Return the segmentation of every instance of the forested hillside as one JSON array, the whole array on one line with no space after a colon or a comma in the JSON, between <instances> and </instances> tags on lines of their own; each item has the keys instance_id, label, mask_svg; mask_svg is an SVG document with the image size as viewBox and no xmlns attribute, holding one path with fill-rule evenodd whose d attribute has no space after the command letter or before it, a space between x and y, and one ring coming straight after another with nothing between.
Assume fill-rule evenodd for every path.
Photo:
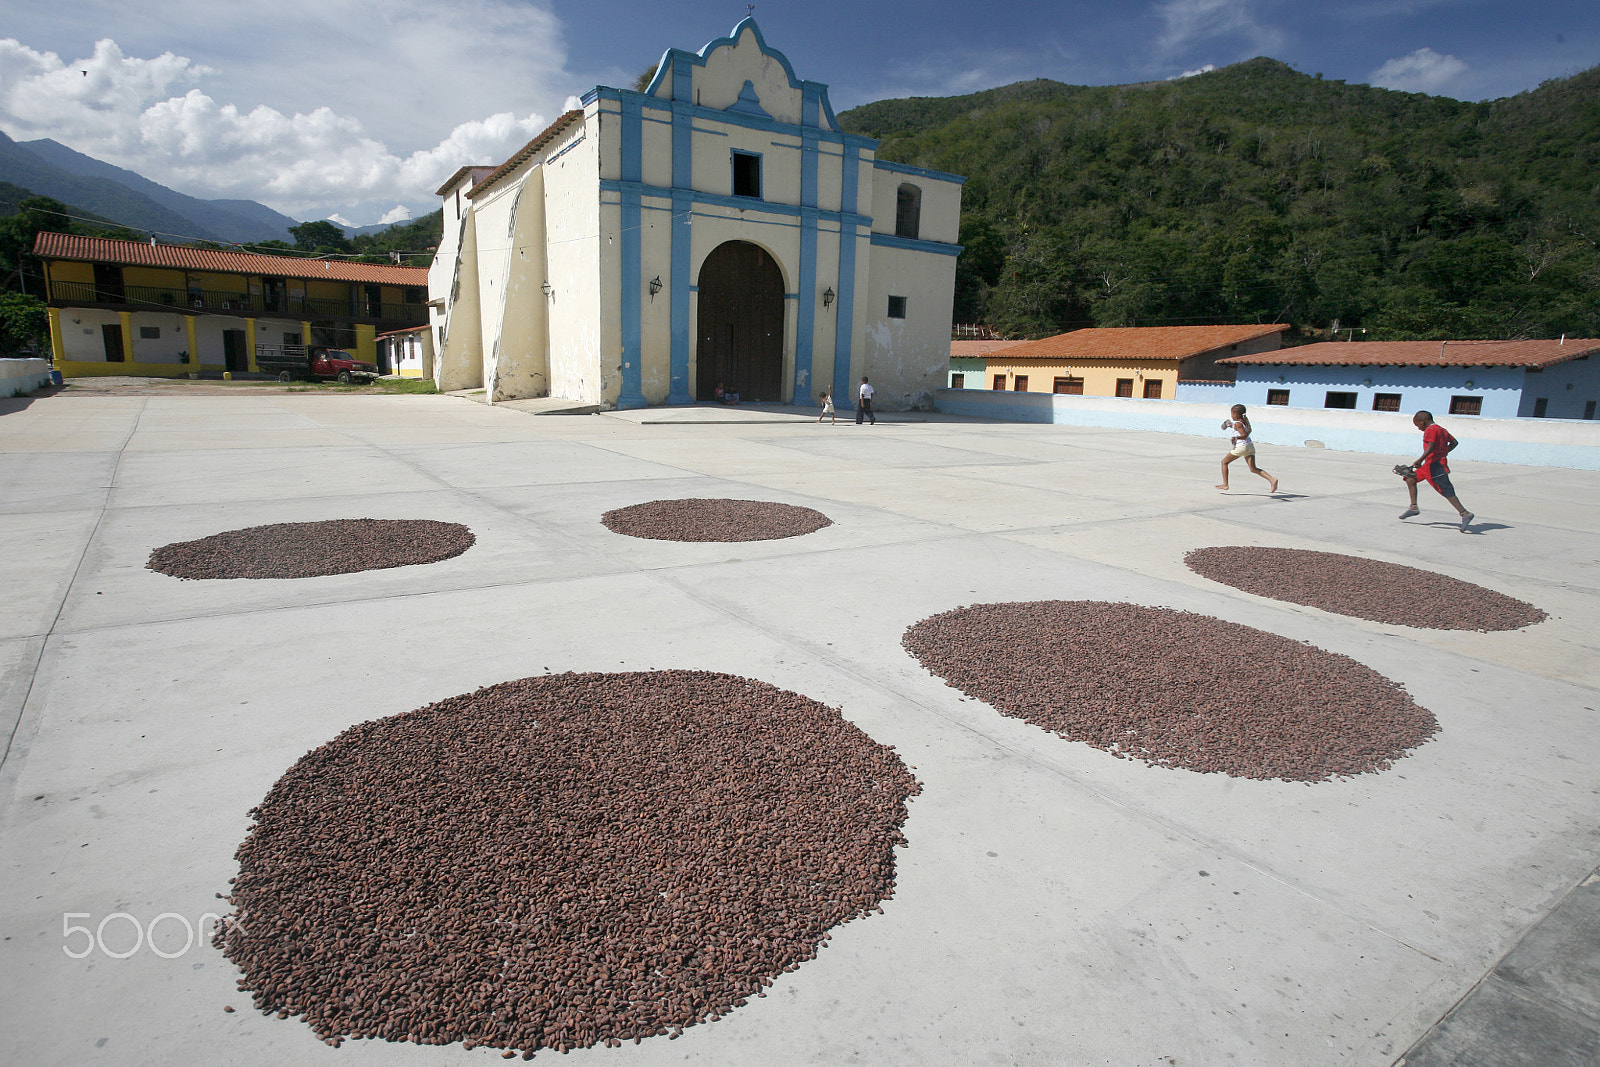
<instances>
[{"instance_id":1,"label":"forested hillside","mask_svg":"<svg viewBox=\"0 0 1600 1067\"><path fill-rule=\"evenodd\" d=\"M1125 86L1079 87L1037 80L961 97L880 101L839 115L844 129L882 139L878 157L965 175L955 321L986 322L1012 336L1041 336L1076 327L1272 321L1292 322L1303 340L1337 328L1366 328L1366 339L1600 336L1600 67L1507 99L1477 104L1324 80L1269 59L1257 59L1188 79Z\"/></svg>"}]
</instances>

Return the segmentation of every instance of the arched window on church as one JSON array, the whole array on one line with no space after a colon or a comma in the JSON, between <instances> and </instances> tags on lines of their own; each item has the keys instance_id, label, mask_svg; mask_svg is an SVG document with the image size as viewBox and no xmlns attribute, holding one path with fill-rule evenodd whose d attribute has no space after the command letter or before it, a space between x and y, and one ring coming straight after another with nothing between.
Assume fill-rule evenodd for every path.
<instances>
[{"instance_id":1,"label":"arched window on church","mask_svg":"<svg viewBox=\"0 0 1600 1067\"><path fill-rule=\"evenodd\" d=\"M903 238L919 239L921 191L918 186L907 183L899 185L897 198L895 236Z\"/></svg>"}]
</instances>

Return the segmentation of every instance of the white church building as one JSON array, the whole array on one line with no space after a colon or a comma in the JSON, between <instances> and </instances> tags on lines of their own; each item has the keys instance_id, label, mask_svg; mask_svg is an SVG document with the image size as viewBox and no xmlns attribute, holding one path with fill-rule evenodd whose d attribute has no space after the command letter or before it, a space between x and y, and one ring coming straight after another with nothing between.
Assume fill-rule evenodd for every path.
<instances>
[{"instance_id":1,"label":"white church building","mask_svg":"<svg viewBox=\"0 0 1600 1067\"><path fill-rule=\"evenodd\" d=\"M963 177L876 160L877 141L840 131L823 84L797 79L786 56L766 44L753 18L696 53L669 49L645 92L597 87L501 166L463 167L443 185L444 236L430 272L430 314L435 344L434 378L442 390L485 388L490 402L547 396L613 409L711 400L718 383L745 400L813 405L830 386L840 407L853 407L860 377L869 376L883 409L923 406L946 380Z\"/></svg>"}]
</instances>

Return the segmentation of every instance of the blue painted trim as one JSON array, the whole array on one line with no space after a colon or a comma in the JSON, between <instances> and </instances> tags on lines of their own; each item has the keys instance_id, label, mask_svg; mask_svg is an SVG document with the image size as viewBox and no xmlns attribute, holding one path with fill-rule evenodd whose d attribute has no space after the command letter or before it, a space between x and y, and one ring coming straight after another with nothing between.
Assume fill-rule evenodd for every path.
<instances>
[{"instance_id":1,"label":"blue painted trim","mask_svg":"<svg viewBox=\"0 0 1600 1067\"><path fill-rule=\"evenodd\" d=\"M802 135L801 180L801 196L802 206L797 291L796 344L793 385L789 402L809 404L813 385L812 376L817 290L818 211L816 207L818 192L818 164L817 139L809 130Z\"/></svg>"},{"instance_id":2,"label":"blue painted trim","mask_svg":"<svg viewBox=\"0 0 1600 1067\"><path fill-rule=\"evenodd\" d=\"M836 316L833 385L833 395L836 408L854 409L857 405L857 393L851 388L854 378L852 362L857 227L847 223L841 229L838 292L834 307Z\"/></svg>"},{"instance_id":3,"label":"blue painted trim","mask_svg":"<svg viewBox=\"0 0 1600 1067\"><path fill-rule=\"evenodd\" d=\"M894 248L911 251L931 253L952 256L957 256L964 249L963 245L897 237L885 234L873 233L870 239L871 245Z\"/></svg>"},{"instance_id":4,"label":"blue painted trim","mask_svg":"<svg viewBox=\"0 0 1600 1067\"><path fill-rule=\"evenodd\" d=\"M848 223L863 227L871 226L872 218L850 212L838 212L821 209L808 209L797 206L746 197L737 197L684 188L673 189L611 179L601 179L600 186L603 192L631 193L643 197L670 198L683 193L690 195L694 204L739 209L749 213L759 213L797 218L807 211L816 211L818 218L839 224ZM854 199L853 188L849 196Z\"/></svg>"},{"instance_id":5,"label":"blue painted trim","mask_svg":"<svg viewBox=\"0 0 1600 1067\"><path fill-rule=\"evenodd\" d=\"M694 104L693 91L693 76L692 72L693 58L677 50L670 50L665 54L671 57L671 67L673 71L673 91L672 100L676 103Z\"/></svg>"},{"instance_id":6,"label":"blue painted trim","mask_svg":"<svg viewBox=\"0 0 1600 1067\"><path fill-rule=\"evenodd\" d=\"M930 180L935 180L963 184L967 180L964 176L882 160L874 160L872 165L876 169L926 178Z\"/></svg>"},{"instance_id":7,"label":"blue painted trim","mask_svg":"<svg viewBox=\"0 0 1600 1067\"><path fill-rule=\"evenodd\" d=\"M861 224L867 227L871 225L871 220L858 214L858 189L860 154L859 148L846 141L843 146L841 166L841 197L840 208L841 216L846 215L862 219Z\"/></svg>"},{"instance_id":8,"label":"blue painted trim","mask_svg":"<svg viewBox=\"0 0 1600 1067\"><path fill-rule=\"evenodd\" d=\"M762 106L759 97L754 88L752 81L747 79L744 84L736 101L724 110L754 115L765 118L773 118Z\"/></svg>"},{"instance_id":9,"label":"blue painted trim","mask_svg":"<svg viewBox=\"0 0 1600 1067\"><path fill-rule=\"evenodd\" d=\"M692 198L675 192L673 198L673 214L671 222L671 270L672 284L670 288L670 359L668 404L689 404L694 402L693 392L688 381L690 346L690 293L699 287L689 285L691 268L692 234L690 222L692 211ZM676 170L677 158L675 154L674 165Z\"/></svg>"},{"instance_id":10,"label":"blue painted trim","mask_svg":"<svg viewBox=\"0 0 1600 1067\"><path fill-rule=\"evenodd\" d=\"M621 103L621 132L619 144L620 154L620 176L623 181L642 182L642 112L636 99L624 99Z\"/></svg>"},{"instance_id":11,"label":"blue painted trim","mask_svg":"<svg viewBox=\"0 0 1600 1067\"><path fill-rule=\"evenodd\" d=\"M642 393L641 282L642 242L640 238L642 215L640 200L636 193L624 192L621 205L620 262L620 310L622 350L621 387L617 403L619 410L648 406Z\"/></svg>"},{"instance_id":12,"label":"blue painted trim","mask_svg":"<svg viewBox=\"0 0 1600 1067\"><path fill-rule=\"evenodd\" d=\"M592 89L588 98L619 101L627 95L638 98L643 109L667 110L680 103L692 108L695 119L739 126L745 128L792 134L798 127L792 123L693 104L692 101L670 101L644 94L602 86ZM860 151L874 151L880 143L877 139L838 131L826 101L826 86L820 86L823 112L829 116L831 128L818 128L814 130L820 139L830 143L853 145Z\"/></svg>"},{"instance_id":13,"label":"blue painted trim","mask_svg":"<svg viewBox=\"0 0 1600 1067\"><path fill-rule=\"evenodd\" d=\"M831 108L827 103L827 87L797 78L791 63L783 53L769 46L753 17L747 17L739 22L727 36L710 41L697 54L670 48L664 55L656 74L646 92L653 95L659 86L669 59L673 74L673 98L679 100L692 100L692 91L688 86L680 86L680 80L692 83L692 75L685 66L704 66L708 57L719 48L736 46L741 36L747 29L754 34L755 40L762 54L776 60L782 65L791 88L798 90L804 95L808 90L814 91L822 102L820 119L825 116L830 130L838 131L838 126ZM802 123L807 118L802 107Z\"/></svg>"}]
</instances>

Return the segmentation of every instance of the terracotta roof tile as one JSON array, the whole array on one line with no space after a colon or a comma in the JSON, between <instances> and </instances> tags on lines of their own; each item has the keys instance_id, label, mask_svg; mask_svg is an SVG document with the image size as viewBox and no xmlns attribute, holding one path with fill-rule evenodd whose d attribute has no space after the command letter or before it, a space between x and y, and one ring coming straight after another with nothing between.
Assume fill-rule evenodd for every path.
<instances>
[{"instance_id":1,"label":"terracotta roof tile","mask_svg":"<svg viewBox=\"0 0 1600 1067\"><path fill-rule=\"evenodd\" d=\"M492 173L472 187L466 195L471 199L486 191L517 168L583 116L583 111L576 109L564 112L548 127L502 164Z\"/></svg>"},{"instance_id":2,"label":"terracotta roof tile","mask_svg":"<svg viewBox=\"0 0 1600 1067\"><path fill-rule=\"evenodd\" d=\"M1006 360L1035 358L1057 360L1110 359L1180 360L1284 331L1289 328L1286 324L1107 328L1087 328L1020 344L1005 351Z\"/></svg>"},{"instance_id":3,"label":"terracotta roof tile","mask_svg":"<svg viewBox=\"0 0 1600 1067\"><path fill-rule=\"evenodd\" d=\"M45 258L228 273L260 274L307 279L324 279L409 286L427 286L428 268L299 258L238 251L212 250L179 245L165 245L45 232L38 233L33 253Z\"/></svg>"},{"instance_id":4,"label":"terracotta roof tile","mask_svg":"<svg viewBox=\"0 0 1600 1067\"><path fill-rule=\"evenodd\" d=\"M1265 353L1231 357L1219 360L1218 364L1308 365L1501 366L1549 366L1576 359L1600 350L1600 340L1567 338L1563 340L1472 341L1323 342Z\"/></svg>"},{"instance_id":5,"label":"terracotta roof tile","mask_svg":"<svg viewBox=\"0 0 1600 1067\"><path fill-rule=\"evenodd\" d=\"M963 339L951 341L951 358L981 358L989 354L1027 343L1027 341L990 339Z\"/></svg>"}]
</instances>

